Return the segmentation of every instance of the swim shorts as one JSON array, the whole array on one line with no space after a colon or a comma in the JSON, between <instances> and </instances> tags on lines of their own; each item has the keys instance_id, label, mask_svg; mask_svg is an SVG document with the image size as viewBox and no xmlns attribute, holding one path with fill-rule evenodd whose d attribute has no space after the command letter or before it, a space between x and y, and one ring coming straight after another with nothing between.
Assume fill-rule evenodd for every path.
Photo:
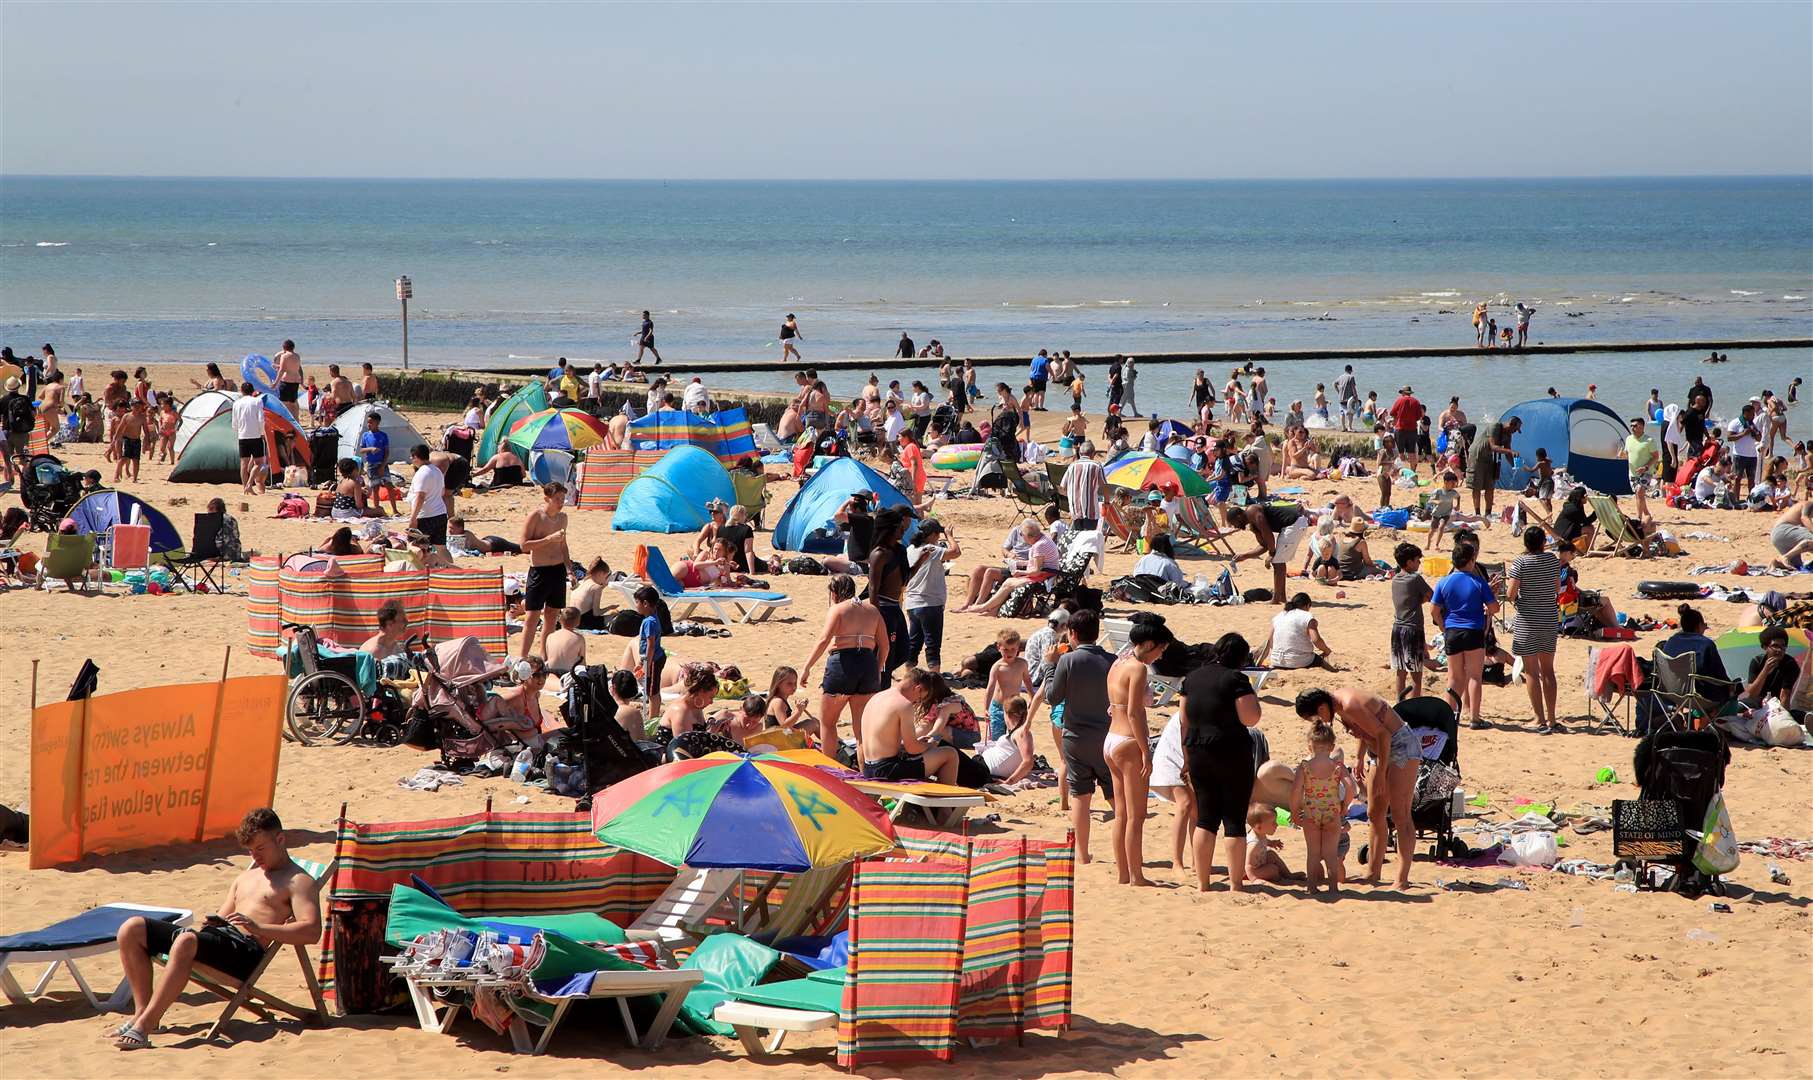
<instances>
[{"instance_id":1,"label":"swim shorts","mask_svg":"<svg viewBox=\"0 0 1813 1080\"><path fill-rule=\"evenodd\" d=\"M248 459L258 460L266 457L266 443L264 438L259 437L243 438L238 440L239 457L243 460Z\"/></svg>"},{"instance_id":2,"label":"swim shorts","mask_svg":"<svg viewBox=\"0 0 1813 1080\"><path fill-rule=\"evenodd\" d=\"M1072 796L1087 796L1093 794L1099 784L1105 798L1112 798L1112 775L1104 756L1105 732L1079 736L1066 728L1059 747L1066 765L1068 789Z\"/></svg>"},{"instance_id":3,"label":"swim shorts","mask_svg":"<svg viewBox=\"0 0 1813 1080\"><path fill-rule=\"evenodd\" d=\"M880 674L875 650L867 648L846 648L832 651L827 658L821 688L827 694L848 696L872 694L879 691Z\"/></svg>"},{"instance_id":4,"label":"swim shorts","mask_svg":"<svg viewBox=\"0 0 1813 1080\"><path fill-rule=\"evenodd\" d=\"M299 396L300 384L293 382L281 382L278 386L278 397L281 402L290 403L297 401Z\"/></svg>"},{"instance_id":5,"label":"swim shorts","mask_svg":"<svg viewBox=\"0 0 1813 1080\"><path fill-rule=\"evenodd\" d=\"M197 940L195 962L240 979L248 977L264 959L264 947L247 934L232 926L206 925L199 929L181 928L163 920L146 919L146 939L148 952L154 955L167 955L177 939L184 934L196 934Z\"/></svg>"},{"instance_id":6,"label":"swim shorts","mask_svg":"<svg viewBox=\"0 0 1813 1080\"><path fill-rule=\"evenodd\" d=\"M889 781L924 781L925 775L923 759L917 755L910 755L902 751L892 757L878 761L864 761L862 771L864 776L873 779Z\"/></svg>"},{"instance_id":7,"label":"swim shorts","mask_svg":"<svg viewBox=\"0 0 1813 1080\"><path fill-rule=\"evenodd\" d=\"M565 568L560 566L530 566L525 584L525 611L539 611L550 608L558 609L566 606L568 578Z\"/></svg>"},{"instance_id":8,"label":"swim shorts","mask_svg":"<svg viewBox=\"0 0 1813 1080\"><path fill-rule=\"evenodd\" d=\"M1444 629L1445 652L1451 657L1464 652L1482 650L1487 646L1484 629L1472 628Z\"/></svg>"}]
</instances>

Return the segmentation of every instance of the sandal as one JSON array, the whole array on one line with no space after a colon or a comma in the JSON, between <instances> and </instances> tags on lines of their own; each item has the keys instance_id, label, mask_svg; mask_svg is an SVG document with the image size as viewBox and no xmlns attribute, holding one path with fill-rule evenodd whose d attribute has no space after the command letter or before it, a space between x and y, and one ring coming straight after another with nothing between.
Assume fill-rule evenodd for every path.
<instances>
[{"instance_id":1,"label":"sandal","mask_svg":"<svg viewBox=\"0 0 1813 1080\"><path fill-rule=\"evenodd\" d=\"M129 1025L124 1025L114 1036L114 1041L119 1050L125 1051L152 1048L152 1044L144 1033Z\"/></svg>"}]
</instances>

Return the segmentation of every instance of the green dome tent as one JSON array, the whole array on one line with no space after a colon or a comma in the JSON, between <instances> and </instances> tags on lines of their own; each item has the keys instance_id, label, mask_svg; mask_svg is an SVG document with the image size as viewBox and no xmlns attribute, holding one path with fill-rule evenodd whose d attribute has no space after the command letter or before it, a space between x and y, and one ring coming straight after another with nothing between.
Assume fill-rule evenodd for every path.
<instances>
[{"instance_id":1,"label":"green dome tent","mask_svg":"<svg viewBox=\"0 0 1813 1080\"><path fill-rule=\"evenodd\" d=\"M489 462L514 423L532 414L550 408L545 384L539 379L534 379L503 400L494 410L481 435L472 459L473 467L480 467Z\"/></svg>"},{"instance_id":2,"label":"green dome tent","mask_svg":"<svg viewBox=\"0 0 1813 1080\"><path fill-rule=\"evenodd\" d=\"M175 483L238 483L240 479L238 440L234 429L232 411L228 409L217 414L201 426L188 441L168 478ZM279 474L283 465L289 463L310 464L311 456L308 442L286 413L281 414L267 405L264 416L268 463L274 476Z\"/></svg>"}]
</instances>

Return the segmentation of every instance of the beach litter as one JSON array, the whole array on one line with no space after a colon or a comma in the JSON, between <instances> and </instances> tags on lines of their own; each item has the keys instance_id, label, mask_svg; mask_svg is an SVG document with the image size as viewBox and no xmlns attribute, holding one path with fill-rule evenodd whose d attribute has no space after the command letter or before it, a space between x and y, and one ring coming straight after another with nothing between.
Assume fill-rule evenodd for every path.
<instances>
[{"instance_id":1,"label":"beach litter","mask_svg":"<svg viewBox=\"0 0 1813 1080\"><path fill-rule=\"evenodd\" d=\"M409 790L433 792L444 786L460 786L464 784L461 777L449 771L424 766L413 775L399 778L397 786Z\"/></svg>"},{"instance_id":2,"label":"beach litter","mask_svg":"<svg viewBox=\"0 0 1813 1080\"><path fill-rule=\"evenodd\" d=\"M1685 936L1686 940L1710 943L1715 943L1721 940L1719 935L1695 927L1686 932Z\"/></svg>"}]
</instances>

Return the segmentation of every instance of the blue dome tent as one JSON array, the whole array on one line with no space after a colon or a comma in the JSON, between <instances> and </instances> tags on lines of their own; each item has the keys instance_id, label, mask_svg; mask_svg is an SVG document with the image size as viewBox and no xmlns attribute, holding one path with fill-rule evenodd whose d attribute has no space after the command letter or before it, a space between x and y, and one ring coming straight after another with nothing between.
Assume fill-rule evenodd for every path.
<instances>
[{"instance_id":1,"label":"blue dome tent","mask_svg":"<svg viewBox=\"0 0 1813 1080\"><path fill-rule=\"evenodd\" d=\"M78 502L68 514L81 534L105 534L114 524L132 524L133 510L138 509L142 523L151 527L150 551L153 555L183 551L184 543L176 528L164 514L131 494L116 490L104 490L90 493Z\"/></svg>"},{"instance_id":2,"label":"blue dome tent","mask_svg":"<svg viewBox=\"0 0 1813 1080\"><path fill-rule=\"evenodd\" d=\"M705 504L716 498L732 505L736 495L729 475L713 454L692 444L674 447L625 486L612 519L612 530L670 533L700 530L710 519Z\"/></svg>"},{"instance_id":3,"label":"blue dome tent","mask_svg":"<svg viewBox=\"0 0 1813 1080\"><path fill-rule=\"evenodd\" d=\"M1501 469L1497 484L1500 489L1523 490L1534 474L1536 450L1542 447L1556 470L1565 469L1570 477L1595 491L1612 495L1631 495L1627 462L1619 457L1628 430L1625 422L1614 410L1595 399L1561 397L1526 401L1507 410L1499 422L1520 418L1523 429L1512 438L1516 457L1513 467ZM1487 437L1483 427L1479 437Z\"/></svg>"},{"instance_id":4,"label":"blue dome tent","mask_svg":"<svg viewBox=\"0 0 1813 1080\"><path fill-rule=\"evenodd\" d=\"M899 506L911 510L911 502L883 476L854 458L840 457L829 462L807 481L788 503L774 527L771 539L776 550L832 554L842 553L844 545L833 517L851 495L860 491L872 491L879 497L875 509ZM916 521L909 524L904 540L909 540L918 527Z\"/></svg>"}]
</instances>

